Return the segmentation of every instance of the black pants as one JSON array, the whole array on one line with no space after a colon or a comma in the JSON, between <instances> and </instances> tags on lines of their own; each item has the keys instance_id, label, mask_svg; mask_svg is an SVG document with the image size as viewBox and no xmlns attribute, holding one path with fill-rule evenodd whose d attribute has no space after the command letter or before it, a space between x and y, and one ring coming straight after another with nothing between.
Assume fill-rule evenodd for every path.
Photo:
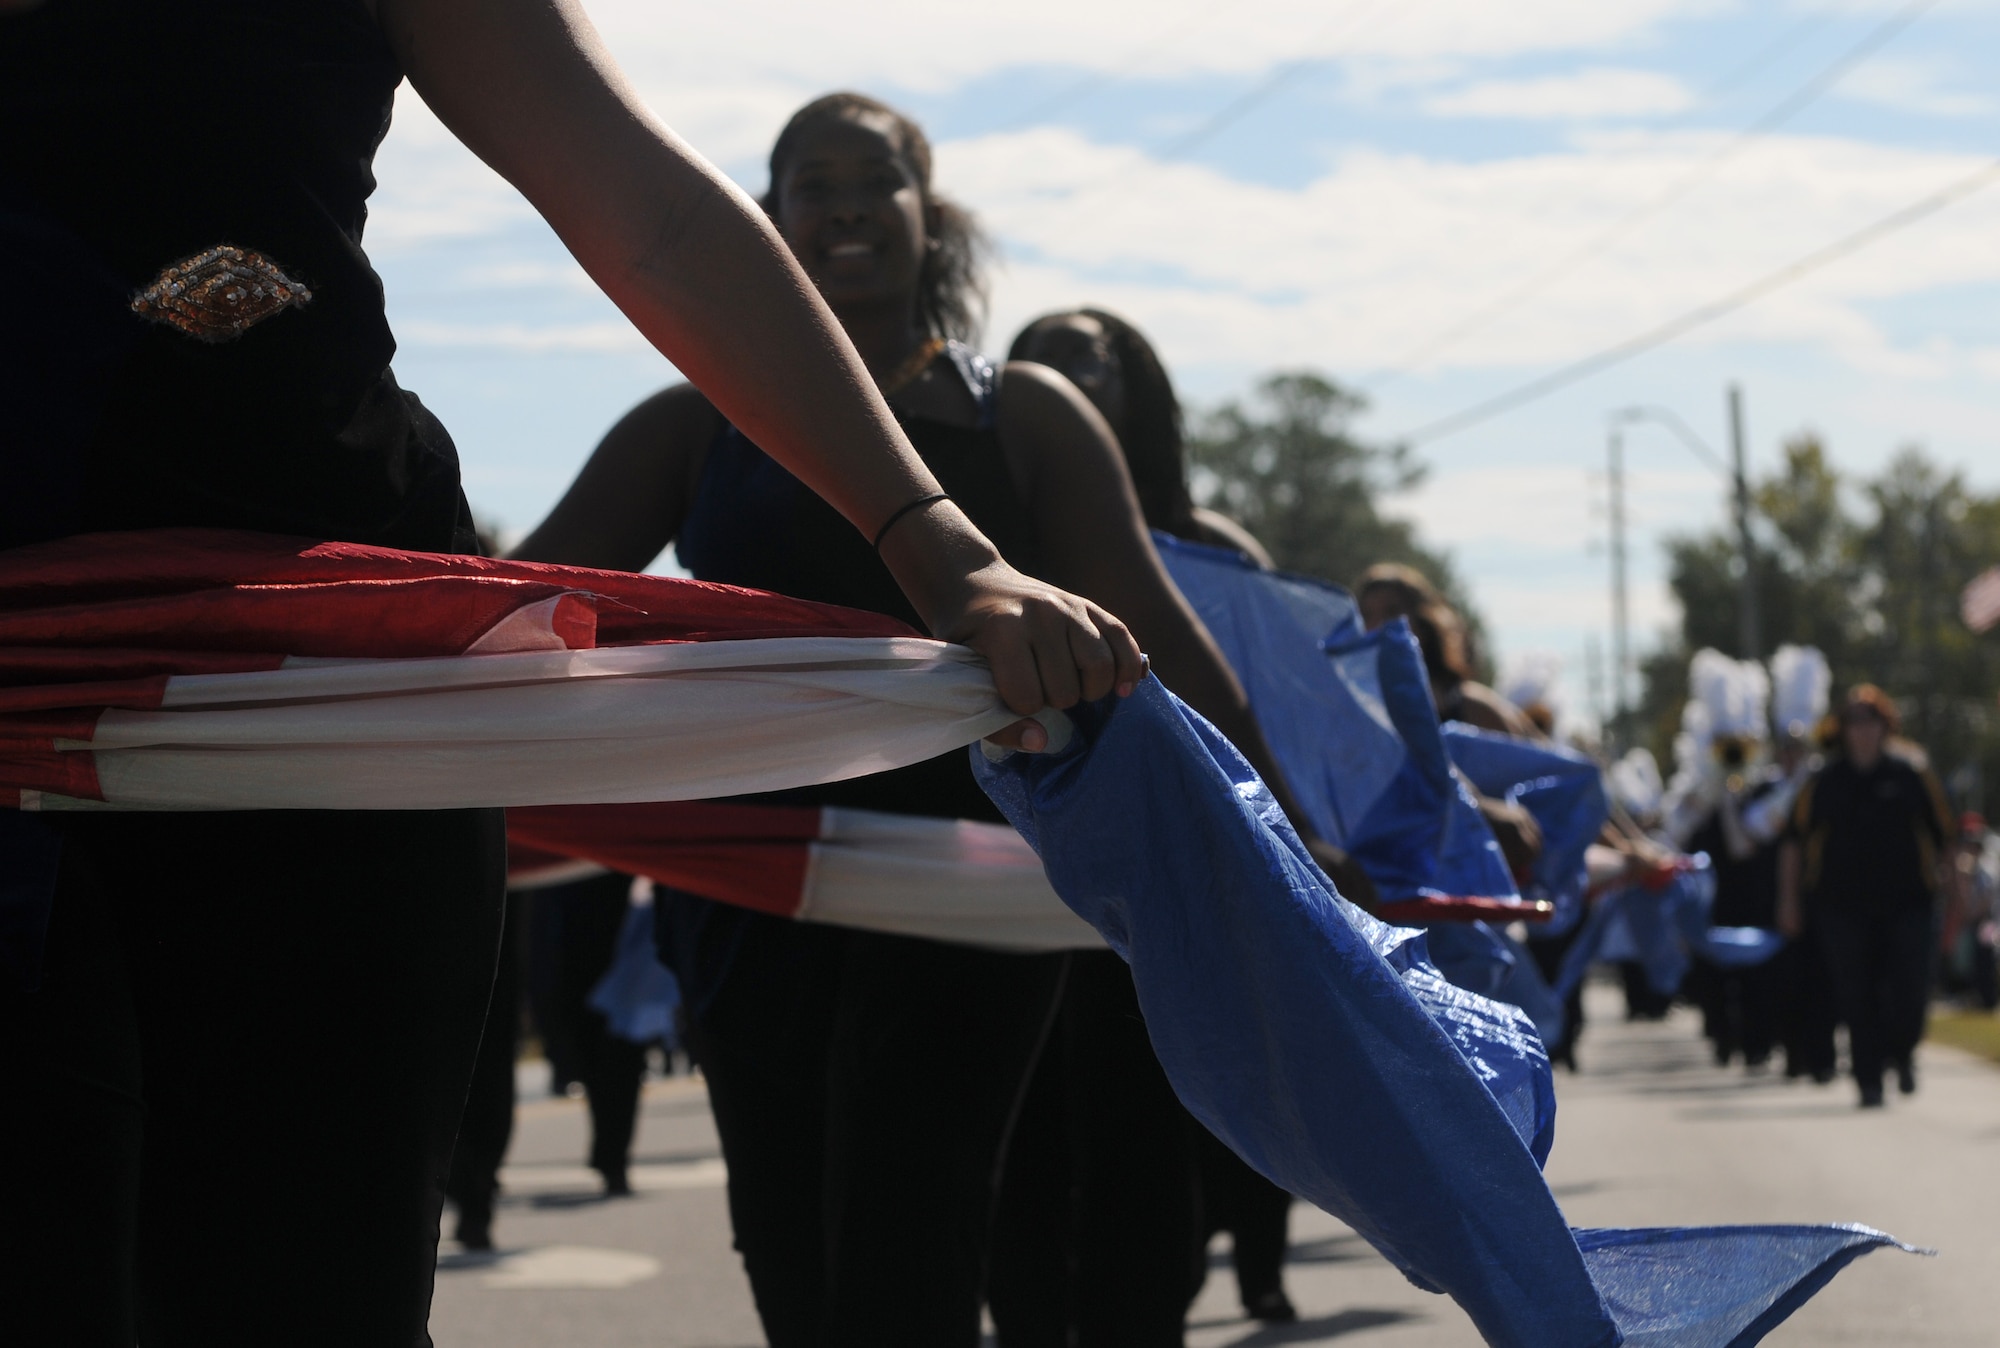
<instances>
[{"instance_id":1,"label":"black pants","mask_svg":"<svg viewBox=\"0 0 2000 1348\"><path fill-rule=\"evenodd\" d=\"M874 1348L970 1348L978 1343L988 1237L1006 1137L1060 991L1066 957L1001 954L933 942L757 918L745 926L725 980L689 1025L689 1046L704 1071L729 1173L729 1199L735 1235L771 1348L864 1345Z\"/></svg>"},{"instance_id":2,"label":"black pants","mask_svg":"<svg viewBox=\"0 0 2000 1348\"><path fill-rule=\"evenodd\" d=\"M1702 1009L1705 1033L1712 1040L1719 1063L1740 1055L1747 1064L1766 1063L1778 1038L1777 999L1784 975L1775 958L1765 964L1745 969L1726 969L1697 959L1690 970L1686 988Z\"/></svg>"},{"instance_id":3,"label":"black pants","mask_svg":"<svg viewBox=\"0 0 2000 1348\"><path fill-rule=\"evenodd\" d=\"M1175 1348L1183 1342L1186 1311L1199 1283L1193 1271L1203 1243L1195 1141L1200 1129L1175 1096L1148 1038L1128 966L1109 950L1074 953L1053 1035L1037 1070L1009 1150L995 1232L989 1300L1001 1348Z\"/></svg>"},{"instance_id":4,"label":"black pants","mask_svg":"<svg viewBox=\"0 0 2000 1348\"><path fill-rule=\"evenodd\" d=\"M425 1344L443 1184L484 1017L498 943L505 847L498 810L383 814L307 812L77 817L64 821L64 847L41 990L0 1007L0 1076L16 1094L0 1107L0 1317L9 1343L91 1348L264 1345L403 1348Z\"/></svg>"},{"instance_id":5,"label":"black pants","mask_svg":"<svg viewBox=\"0 0 2000 1348\"><path fill-rule=\"evenodd\" d=\"M446 1196L458 1212L458 1229L462 1238L485 1234L491 1222L498 1190L498 1173L510 1144L516 1103L516 1064L519 1053L521 1014L521 930L530 898L525 894L508 895L498 965L446 1188Z\"/></svg>"},{"instance_id":6,"label":"black pants","mask_svg":"<svg viewBox=\"0 0 2000 1348\"><path fill-rule=\"evenodd\" d=\"M1568 952L1580 937L1588 917L1579 920L1571 929L1559 936L1548 938L1532 937L1525 945L1545 982L1554 987ZM1547 1049L1551 1062L1567 1065L1573 1073L1576 1069L1575 1050L1585 1024L1581 980L1564 1001L1564 1026L1561 1038Z\"/></svg>"},{"instance_id":7,"label":"black pants","mask_svg":"<svg viewBox=\"0 0 2000 1348\"><path fill-rule=\"evenodd\" d=\"M1827 970L1850 1035L1853 1076L1864 1093L1879 1092L1886 1066L1909 1059L1923 1035L1927 1013L1932 963L1933 923L1929 907L1911 907L1898 911L1872 912L1822 907L1815 916Z\"/></svg>"},{"instance_id":8,"label":"black pants","mask_svg":"<svg viewBox=\"0 0 2000 1348\"><path fill-rule=\"evenodd\" d=\"M1200 1141L1200 1168L1204 1221L1203 1246L1216 1231L1229 1231L1232 1237L1232 1262L1242 1303L1249 1309L1260 1298L1282 1290L1282 1271L1286 1253L1292 1195L1249 1167L1234 1153L1203 1129Z\"/></svg>"},{"instance_id":9,"label":"black pants","mask_svg":"<svg viewBox=\"0 0 2000 1348\"><path fill-rule=\"evenodd\" d=\"M1780 1035L1784 1046L1787 1075L1828 1079L1838 1067L1835 1031L1840 1018L1823 951L1823 942L1816 924L1786 946L1772 962Z\"/></svg>"},{"instance_id":10,"label":"black pants","mask_svg":"<svg viewBox=\"0 0 2000 1348\"><path fill-rule=\"evenodd\" d=\"M588 1004L590 994L612 965L630 901L631 877L613 874L538 890L535 903L557 905L556 1011L576 1076L584 1086L592 1123L592 1138L588 1163L609 1181L623 1182L629 1162L646 1068L646 1048L612 1033L604 1016Z\"/></svg>"}]
</instances>

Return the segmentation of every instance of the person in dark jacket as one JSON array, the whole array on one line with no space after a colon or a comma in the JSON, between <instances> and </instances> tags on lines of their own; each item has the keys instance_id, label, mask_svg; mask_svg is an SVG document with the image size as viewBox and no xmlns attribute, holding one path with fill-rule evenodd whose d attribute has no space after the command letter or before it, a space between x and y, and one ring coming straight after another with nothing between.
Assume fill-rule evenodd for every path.
<instances>
[{"instance_id":1,"label":"person in dark jacket","mask_svg":"<svg viewBox=\"0 0 2000 1348\"><path fill-rule=\"evenodd\" d=\"M1956 830L1942 790L1917 749L1891 740L1900 724L1896 704L1880 689L1864 683L1851 691L1841 714L1841 750L1802 789L1780 860L1780 929L1793 936L1804 929L1808 912L1819 933L1823 958L1850 1031L1852 1067L1863 1108L1882 1106L1884 1072L1893 1063L1901 1093L1915 1092L1914 1051L1923 1034L1930 986L1935 898L1940 884L1939 860Z\"/></svg>"},{"instance_id":2,"label":"person in dark jacket","mask_svg":"<svg viewBox=\"0 0 2000 1348\"><path fill-rule=\"evenodd\" d=\"M1754 745L1735 736L1713 746L1721 761L1721 777L1713 786L1713 805L1688 839L1687 851L1706 853L1713 859L1716 893L1711 919L1717 926L1769 928L1775 924L1779 840L1758 836L1748 821L1765 801L1783 788L1782 772L1753 763ZM1752 1073L1765 1069L1778 1037L1778 995L1781 973L1777 960L1745 969L1724 968L1697 956L1685 986L1703 1012L1705 1032L1712 1042L1718 1066L1739 1057Z\"/></svg>"}]
</instances>

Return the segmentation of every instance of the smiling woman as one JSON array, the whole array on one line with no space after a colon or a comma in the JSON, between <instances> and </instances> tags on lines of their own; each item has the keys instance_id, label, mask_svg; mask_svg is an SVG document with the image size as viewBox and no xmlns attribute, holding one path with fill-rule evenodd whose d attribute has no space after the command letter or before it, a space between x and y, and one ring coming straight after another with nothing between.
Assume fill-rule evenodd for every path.
<instances>
[{"instance_id":1,"label":"smiling woman","mask_svg":"<svg viewBox=\"0 0 2000 1348\"><path fill-rule=\"evenodd\" d=\"M932 152L922 128L883 104L855 93L834 93L804 107L791 119L771 151L772 165L788 164L782 185L776 173L762 203L775 219L792 221L791 234L821 236L819 266L813 269L823 296L839 310L852 311L854 298L885 289L886 280L914 288L919 324L936 338L976 343L983 323L987 293L982 270L991 246L970 212L932 189ZM826 215L839 213L843 166L862 190L895 203L895 211L882 213L871 228L825 231ZM890 278L882 270L892 257L905 268L915 261L914 277ZM894 244L870 234L907 230ZM798 151L809 136L817 157L802 157ZM849 338L861 339L845 318ZM905 325L907 316L898 313L897 326Z\"/></svg>"},{"instance_id":2,"label":"smiling woman","mask_svg":"<svg viewBox=\"0 0 2000 1348\"><path fill-rule=\"evenodd\" d=\"M770 919L684 895L661 902L662 939L690 1009L689 1042L706 1075L728 1164L735 1235L773 1348L831 1342L975 1345L996 1166L1065 973L1065 957L1018 954ZM1137 498L1109 427L1084 395L1053 369L1022 361L997 369L967 346L980 314L979 235L969 216L932 190L929 143L913 121L871 98L838 93L801 108L774 145L765 209L857 350L930 472L1010 563L1125 611L1161 677L1237 743L1297 818L1236 680L1153 553ZM878 556L735 423L690 386L666 389L627 414L600 445L562 502L517 551L527 557L637 570L671 541L694 576L913 618ZM949 819L1000 821L959 752L902 770L790 794L789 801ZM882 551L899 548L904 522L890 521Z\"/></svg>"}]
</instances>

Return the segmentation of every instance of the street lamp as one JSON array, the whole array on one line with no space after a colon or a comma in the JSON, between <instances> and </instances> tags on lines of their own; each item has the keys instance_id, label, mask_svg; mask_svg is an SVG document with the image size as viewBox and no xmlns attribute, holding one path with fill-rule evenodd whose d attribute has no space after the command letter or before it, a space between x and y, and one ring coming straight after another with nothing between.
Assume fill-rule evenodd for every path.
<instances>
[{"instance_id":1,"label":"street lamp","mask_svg":"<svg viewBox=\"0 0 2000 1348\"><path fill-rule=\"evenodd\" d=\"M1735 520L1742 573L1739 609L1739 659L1760 660L1762 652L1761 618L1750 521L1751 511L1740 388L1730 385L1727 398L1732 445L1733 467L1670 408L1646 405L1629 407L1609 413L1608 469L1610 500L1614 666L1612 685L1613 724L1621 726L1625 714L1629 650L1624 494L1623 447L1619 427L1647 422L1667 429L1701 460L1729 482L1733 490Z\"/></svg>"}]
</instances>

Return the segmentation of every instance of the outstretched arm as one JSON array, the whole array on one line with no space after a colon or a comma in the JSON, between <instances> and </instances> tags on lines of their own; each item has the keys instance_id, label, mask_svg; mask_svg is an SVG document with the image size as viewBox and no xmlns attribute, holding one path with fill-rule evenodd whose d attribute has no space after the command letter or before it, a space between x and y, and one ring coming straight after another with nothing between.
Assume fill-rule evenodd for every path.
<instances>
[{"instance_id":1,"label":"outstretched arm","mask_svg":"<svg viewBox=\"0 0 2000 1348\"><path fill-rule=\"evenodd\" d=\"M555 508L510 554L517 558L620 571L640 571L678 536L691 502L697 475L722 421L693 385L681 384L656 393L625 413L605 435Z\"/></svg>"},{"instance_id":2,"label":"outstretched arm","mask_svg":"<svg viewBox=\"0 0 2000 1348\"><path fill-rule=\"evenodd\" d=\"M569 0L376 0L378 20L414 86L447 127L530 199L596 282L654 345L692 379L721 412L870 537L901 507L938 487L907 442L835 320L757 205L655 118L632 90L580 8ZM1075 685L1098 695L1143 676L1136 646L1122 625L1099 608L1015 574L962 514L945 502L899 521L883 551L892 572L937 635L967 642L989 656L1002 697L1025 715ZM1060 669L1052 687L1041 674Z\"/></svg>"}]
</instances>

